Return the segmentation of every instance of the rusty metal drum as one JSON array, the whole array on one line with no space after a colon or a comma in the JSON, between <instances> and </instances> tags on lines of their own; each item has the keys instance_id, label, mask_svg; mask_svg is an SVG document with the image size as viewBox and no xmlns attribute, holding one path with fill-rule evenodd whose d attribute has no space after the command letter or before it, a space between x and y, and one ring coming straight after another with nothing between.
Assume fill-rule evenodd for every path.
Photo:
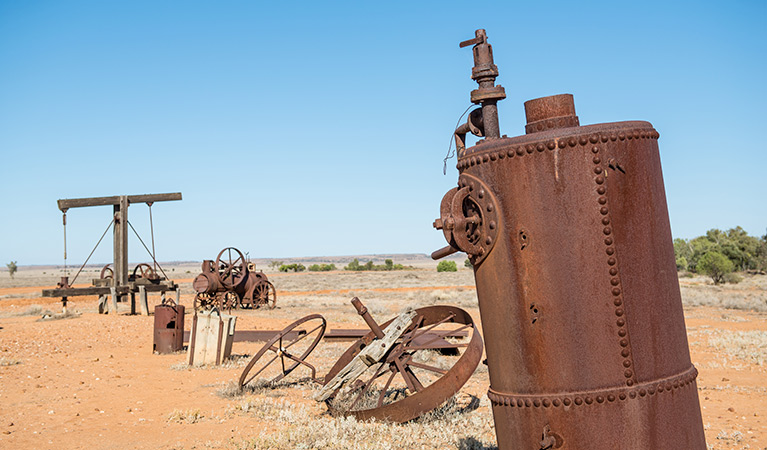
<instances>
[{"instance_id":1,"label":"rusty metal drum","mask_svg":"<svg viewBox=\"0 0 767 450\"><path fill-rule=\"evenodd\" d=\"M658 133L649 122L637 121L579 126L571 94L532 100L525 104L528 122L524 136L483 140L458 154L459 185L444 198L440 223L453 246L470 253L474 268L491 384L489 391L500 449L706 449L695 378L697 373L690 360L658 148Z\"/></svg>"},{"instance_id":2,"label":"rusty metal drum","mask_svg":"<svg viewBox=\"0 0 767 450\"><path fill-rule=\"evenodd\" d=\"M184 306L170 302L155 306L154 314L154 338L153 351L160 354L165 354L183 350L184 320Z\"/></svg>"}]
</instances>

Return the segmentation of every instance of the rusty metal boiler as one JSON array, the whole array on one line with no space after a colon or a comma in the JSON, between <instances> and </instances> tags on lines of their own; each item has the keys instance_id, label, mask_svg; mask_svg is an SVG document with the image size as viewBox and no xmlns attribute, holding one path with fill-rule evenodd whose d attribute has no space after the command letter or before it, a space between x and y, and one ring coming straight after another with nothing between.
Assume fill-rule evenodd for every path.
<instances>
[{"instance_id":1,"label":"rusty metal boiler","mask_svg":"<svg viewBox=\"0 0 767 450\"><path fill-rule=\"evenodd\" d=\"M168 301L156 306L154 312L154 332L153 351L162 354L172 353L178 351L183 350L184 324L184 317L185 309L183 305Z\"/></svg>"},{"instance_id":2,"label":"rusty metal boiler","mask_svg":"<svg viewBox=\"0 0 767 450\"><path fill-rule=\"evenodd\" d=\"M658 148L658 133L649 122L633 121L580 126L571 94L559 95L526 101L526 135L509 138L500 136L495 103L506 96L502 87L493 85L498 74L484 30L477 30L476 38L461 45L473 45L475 65L471 75L480 85L471 95L474 103L481 105L457 131L459 185L445 195L435 227L442 229L450 245L432 254L435 259L459 250L466 252L473 263L491 384L489 392L500 450L587 449L591 450L640 449L706 449L696 383L697 372L690 360ZM470 148L463 147L468 131L485 138Z\"/></svg>"}]
</instances>

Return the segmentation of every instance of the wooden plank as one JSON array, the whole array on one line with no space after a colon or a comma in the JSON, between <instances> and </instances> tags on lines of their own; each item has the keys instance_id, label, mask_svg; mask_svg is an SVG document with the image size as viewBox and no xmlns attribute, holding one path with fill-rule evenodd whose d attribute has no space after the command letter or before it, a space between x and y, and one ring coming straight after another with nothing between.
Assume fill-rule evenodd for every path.
<instances>
[{"instance_id":1,"label":"wooden plank","mask_svg":"<svg viewBox=\"0 0 767 450\"><path fill-rule=\"evenodd\" d=\"M57 203L60 210L83 207L110 205L115 205L119 204L120 196L107 196L105 197L79 198L73 199L59 199ZM138 203L182 200L182 195L179 191L175 193L149 194L137 195L128 195L128 203Z\"/></svg>"},{"instance_id":2,"label":"wooden plank","mask_svg":"<svg viewBox=\"0 0 767 450\"><path fill-rule=\"evenodd\" d=\"M141 314L145 316L149 316L148 301L147 291L145 286L139 286L139 302Z\"/></svg>"},{"instance_id":3,"label":"wooden plank","mask_svg":"<svg viewBox=\"0 0 767 450\"><path fill-rule=\"evenodd\" d=\"M129 203L142 203L151 202L174 201L178 201L182 200L182 195L179 191L175 193L152 194L134 195L128 195L128 199Z\"/></svg>"},{"instance_id":4,"label":"wooden plank","mask_svg":"<svg viewBox=\"0 0 767 450\"><path fill-rule=\"evenodd\" d=\"M87 287L85 288L73 288L51 289L45 289L41 292L43 297L61 297L93 295L103 295L111 293L111 287Z\"/></svg>"},{"instance_id":5,"label":"wooden plank","mask_svg":"<svg viewBox=\"0 0 767 450\"><path fill-rule=\"evenodd\" d=\"M334 392L348 382L356 379L371 366L378 363L385 354L389 351L396 341L406 330L408 326L416 315L415 311L409 311L400 315L387 327L383 338L374 340L357 354L341 371L321 389L315 397L316 401L323 401L330 397Z\"/></svg>"},{"instance_id":6,"label":"wooden plank","mask_svg":"<svg viewBox=\"0 0 767 450\"><path fill-rule=\"evenodd\" d=\"M71 288L65 288L45 289L41 292L43 297L63 297L76 296L101 295L110 294L112 287L102 286L92 286L94 287ZM143 285L147 292L153 292L178 291L178 285L161 284ZM124 295L133 292L138 292L140 285L126 285L114 287L119 295Z\"/></svg>"},{"instance_id":7,"label":"wooden plank","mask_svg":"<svg viewBox=\"0 0 767 450\"><path fill-rule=\"evenodd\" d=\"M118 296L116 288L112 287L111 289L110 287L111 293L111 301L112 309L111 313L117 315L118 311L117 298Z\"/></svg>"}]
</instances>

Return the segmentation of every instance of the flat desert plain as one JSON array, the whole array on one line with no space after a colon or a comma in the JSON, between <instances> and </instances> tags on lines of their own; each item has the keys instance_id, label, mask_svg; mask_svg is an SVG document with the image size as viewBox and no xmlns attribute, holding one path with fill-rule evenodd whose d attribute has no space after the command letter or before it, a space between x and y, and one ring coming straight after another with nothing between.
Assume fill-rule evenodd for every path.
<instances>
[{"instance_id":1,"label":"flat desert plain","mask_svg":"<svg viewBox=\"0 0 767 450\"><path fill-rule=\"evenodd\" d=\"M490 383L483 363L457 395L435 413L403 425L335 417L312 398L319 388L309 378L309 371L299 368L275 386L257 386L240 394L235 387L244 366L264 343L235 342L230 360L219 366L187 367L185 354L153 355L153 316L128 315L128 305L121 303L118 315L98 315L95 297L71 297L68 316L62 318L59 300L40 297L43 287L53 287L61 273L50 268L22 267L12 280L5 271L0 276L0 449L489 449L496 448L492 417L486 393ZM680 278L692 361L699 370L698 387L707 442L710 449L767 449L767 276L754 275L735 285L714 286L705 278ZM321 313L331 328L366 328L349 301L354 295L362 299L380 323L410 308L442 304L462 307L480 322L472 270L461 267L454 273L436 273L434 262L409 270L387 272L267 273L278 292L277 309L237 310L237 330L277 330L310 313ZM166 270L182 287L181 301L186 307L186 329L190 329L193 297L190 280L198 273L198 266L169 265ZM323 376L351 342L322 341L308 359ZM99 274L91 269L76 284L85 286ZM150 311L160 301L157 295L150 297Z\"/></svg>"}]
</instances>

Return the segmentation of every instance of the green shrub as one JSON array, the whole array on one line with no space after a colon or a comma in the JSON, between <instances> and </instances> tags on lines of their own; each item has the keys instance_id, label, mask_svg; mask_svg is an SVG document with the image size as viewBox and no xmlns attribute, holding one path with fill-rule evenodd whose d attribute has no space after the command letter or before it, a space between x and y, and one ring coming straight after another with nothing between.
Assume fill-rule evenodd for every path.
<instances>
[{"instance_id":1,"label":"green shrub","mask_svg":"<svg viewBox=\"0 0 767 450\"><path fill-rule=\"evenodd\" d=\"M301 272L307 269L306 268L305 266L301 264L294 263L292 264L284 264L279 267L279 271L282 272Z\"/></svg>"},{"instance_id":2,"label":"green shrub","mask_svg":"<svg viewBox=\"0 0 767 450\"><path fill-rule=\"evenodd\" d=\"M471 263L470 259L467 258L464 262L464 266L468 268L473 268L473 264Z\"/></svg>"},{"instance_id":3,"label":"green shrub","mask_svg":"<svg viewBox=\"0 0 767 450\"><path fill-rule=\"evenodd\" d=\"M314 264L310 266L309 265L308 270L313 272L326 271L331 271L336 270L336 266L333 264Z\"/></svg>"},{"instance_id":4,"label":"green shrub","mask_svg":"<svg viewBox=\"0 0 767 450\"><path fill-rule=\"evenodd\" d=\"M741 282L744 279L740 275L734 272L733 273L729 273L724 275L724 282L732 284L736 284Z\"/></svg>"},{"instance_id":5,"label":"green shrub","mask_svg":"<svg viewBox=\"0 0 767 450\"><path fill-rule=\"evenodd\" d=\"M457 272L457 265L455 261L440 261L437 266L437 271L440 272Z\"/></svg>"},{"instance_id":6,"label":"green shrub","mask_svg":"<svg viewBox=\"0 0 767 450\"><path fill-rule=\"evenodd\" d=\"M361 266L358 259L356 258L343 268L344 270L353 271L380 271L403 270L407 268L401 264L394 264L391 259L386 259L384 265L375 265L372 260L371 260Z\"/></svg>"},{"instance_id":7,"label":"green shrub","mask_svg":"<svg viewBox=\"0 0 767 450\"><path fill-rule=\"evenodd\" d=\"M722 283L725 275L734 271L735 265L723 254L716 251L710 251L702 256L697 263L696 269L699 273L703 273L711 277L715 285Z\"/></svg>"},{"instance_id":8,"label":"green shrub","mask_svg":"<svg viewBox=\"0 0 767 450\"><path fill-rule=\"evenodd\" d=\"M6 264L10 277L13 278L18 269L16 262L17 261L11 261L10 263Z\"/></svg>"}]
</instances>

